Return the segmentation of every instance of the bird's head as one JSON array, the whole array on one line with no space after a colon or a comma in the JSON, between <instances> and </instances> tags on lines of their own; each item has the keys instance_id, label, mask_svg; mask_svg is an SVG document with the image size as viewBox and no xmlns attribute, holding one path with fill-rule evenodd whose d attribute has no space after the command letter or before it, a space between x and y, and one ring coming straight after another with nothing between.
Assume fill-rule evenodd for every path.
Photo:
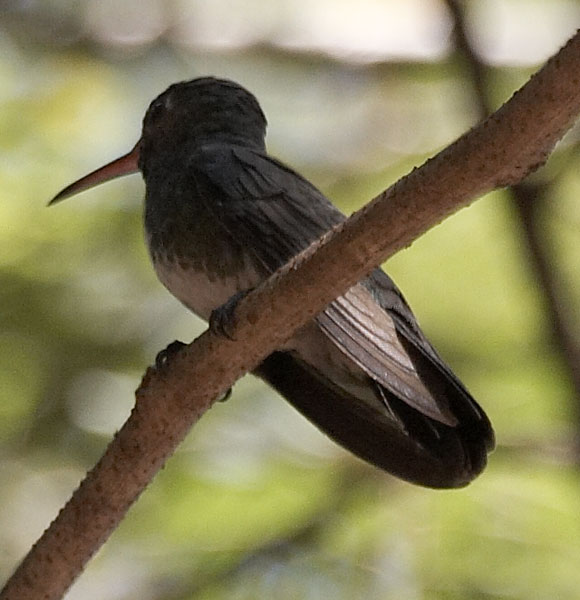
<instances>
[{"instance_id":1,"label":"bird's head","mask_svg":"<svg viewBox=\"0 0 580 600\"><path fill-rule=\"evenodd\" d=\"M48 204L52 204L112 179L140 171L146 174L150 161L183 157L201 145L215 143L229 143L252 146L263 151L266 126L266 119L255 97L241 86L231 81L209 77L205 77L174 84L152 101L144 117L141 137L131 151L71 184L56 195Z\"/></svg>"}]
</instances>

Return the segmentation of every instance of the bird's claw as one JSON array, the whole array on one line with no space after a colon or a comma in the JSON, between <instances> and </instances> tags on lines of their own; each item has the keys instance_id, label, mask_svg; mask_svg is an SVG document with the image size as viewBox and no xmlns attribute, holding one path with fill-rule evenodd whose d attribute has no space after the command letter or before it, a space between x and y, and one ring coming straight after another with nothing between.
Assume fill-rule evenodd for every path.
<instances>
[{"instance_id":1,"label":"bird's claw","mask_svg":"<svg viewBox=\"0 0 580 600\"><path fill-rule=\"evenodd\" d=\"M161 370L165 369L172 358L174 356L184 347L187 345L177 340L175 340L169 344L166 348L158 353L155 359L155 366L156 370Z\"/></svg>"},{"instance_id":2,"label":"bird's claw","mask_svg":"<svg viewBox=\"0 0 580 600\"><path fill-rule=\"evenodd\" d=\"M177 340L175 340L169 344L166 348L158 353L155 359L155 369L158 371L164 370L176 354L177 354L187 345ZM216 400L220 402L224 402L228 400L232 393L232 386L226 390L222 396Z\"/></svg>"},{"instance_id":3,"label":"bird's claw","mask_svg":"<svg viewBox=\"0 0 580 600\"><path fill-rule=\"evenodd\" d=\"M209 328L214 334L228 338L230 340L235 341L234 333L236 324L235 313L236 308L240 300L248 294L251 290L243 290L236 293L231 297L222 305L212 311L209 320Z\"/></svg>"},{"instance_id":4,"label":"bird's claw","mask_svg":"<svg viewBox=\"0 0 580 600\"><path fill-rule=\"evenodd\" d=\"M224 402L228 400L232 394L232 387L231 387L226 390L226 391L222 396L217 399L218 402Z\"/></svg>"}]
</instances>

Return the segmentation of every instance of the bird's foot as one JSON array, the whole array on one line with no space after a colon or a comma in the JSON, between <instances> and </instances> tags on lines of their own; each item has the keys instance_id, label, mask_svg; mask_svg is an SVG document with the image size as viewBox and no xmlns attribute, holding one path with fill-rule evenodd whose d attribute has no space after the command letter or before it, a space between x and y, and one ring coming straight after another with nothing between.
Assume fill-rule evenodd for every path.
<instances>
[{"instance_id":1,"label":"bird's foot","mask_svg":"<svg viewBox=\"0 0 580 600\"><path fill-rule=\"evenodd\" d=\"M234 333L236 324L235 311L240 300L246 296L252 289L239 291L231 297L221 306L212 311L209 320L209 328L214 334L228 338L230 340L235 341Z\"/></svg>"},{"instance_id":2,"label":"bird's foot","mask_svg":"<svg viewBox=\"0 0 580 600\"><path fill-rule=\"evenodd\" d=\"M231 387L226 390L226 391L222 396L217 399L218 402L226 402L230 397L232 393L232 387Z\"/></svg>"},{"instance_id":3,"label":"bird's foot","mask_svg":"<svg viewBox=\"0 0 580 600\"><path fill-rule=\"evenodd\" d=\"M188 344L175 340L169 344L166 348L158 353L155 359L155 370L160 371L166 369L172 358L182 350ZM216 400L220 402L224 402L228 400L232 393L232 387L229 387L222 396Z\"/></svg>"},{"instance_id":4,"label":"bird's foot","mask_svg":"<svg viewBox=\"0 0 580 600\"><path fill-rule=\"evenodd\" d=\"M171 360L186 344L185 344L177 340L172 342L163 350L158 353L155 359L155 366L156 370L161 370L165 369Z\"/></svg>"}]
</instances>

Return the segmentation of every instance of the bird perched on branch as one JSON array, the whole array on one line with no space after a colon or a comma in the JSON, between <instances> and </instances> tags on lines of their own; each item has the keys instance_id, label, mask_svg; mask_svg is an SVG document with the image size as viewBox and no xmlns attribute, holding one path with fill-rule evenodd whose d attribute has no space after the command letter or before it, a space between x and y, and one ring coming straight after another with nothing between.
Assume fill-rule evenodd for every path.
<instances>
[{"instance_id":1,"label":"bird perched on branch","mask_svg":"<svg viewBox=\"0 0 580 600\"><path fill-rule=\"evenodd\" d=\"M52 203L120 175L141 171L146 184L145 227L150 256L160 281L190 310L208 321L233 297L256 286L346 217L314 186L289 167L268 155L265 145L266 119L255 97L235 82L208 77L174 84L152 102L144 118L142 136L131 152L72 184L55 197ZM459 487L467 484L483 470L495 437L485 413L427 340L403 296L388 275L378 267L301 329L281 348L266 358L254 371L329 436L361 458L407 481L430 487Z\"/></svg>"}]
</instances>

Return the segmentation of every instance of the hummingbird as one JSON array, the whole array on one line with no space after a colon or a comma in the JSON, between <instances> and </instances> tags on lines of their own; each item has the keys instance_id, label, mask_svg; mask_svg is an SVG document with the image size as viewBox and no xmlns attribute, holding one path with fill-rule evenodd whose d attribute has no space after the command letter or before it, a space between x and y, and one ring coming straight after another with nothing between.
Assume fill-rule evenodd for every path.
<instances>
[{"instance_id":1,"label":"hummingbird","mask_svg":"<svg viewBox=\"0 0 580 600\"><path fill-rule=\"evenodd\" d=\"M156 274L165 287L192 312L209 321L233 299L255 287L346 217L314 185L288 166L268 154L265 144L267 120L255 96L235 82L206 76L174 84L152 101L143 119L142 136L131 151L68 186L53 198L51 204L113 178L140 171L145 183L144 220L145 238ZM404 297L389 276L378 267L295 333L286 344L270 355L253 371L334 441L366 461L408 482L432 488L464 487L483 470L494 444L494 433L486 414L424 335Z\"/></svg>"}]
</instances>

